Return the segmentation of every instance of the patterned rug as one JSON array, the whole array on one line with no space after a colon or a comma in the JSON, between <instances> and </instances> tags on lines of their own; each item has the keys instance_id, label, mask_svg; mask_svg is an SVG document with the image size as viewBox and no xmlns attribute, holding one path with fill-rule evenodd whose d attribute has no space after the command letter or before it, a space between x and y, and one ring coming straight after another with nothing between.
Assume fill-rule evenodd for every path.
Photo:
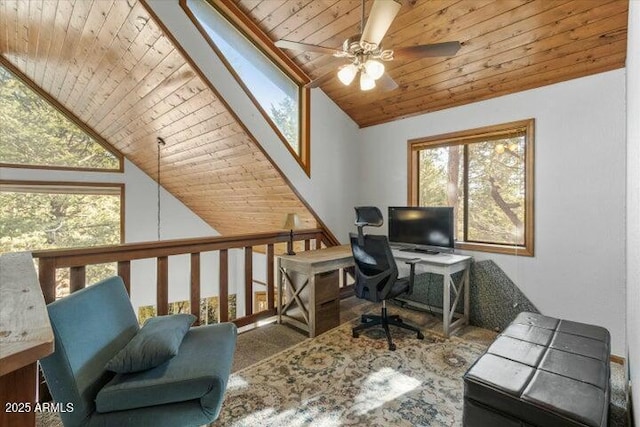
<instances>
[{"instance_id":1,"label":"patterned rug","mask_svg":"<svg viewBox=\"0 0 640 427\"><path fill-rule=\"evenodd\" d=\"M417 340L414 333L393 328L392 332L397 348L395 352L389 351L382 330L374 329L362 333L358 339L351 338L351 327L360 320L356 319L318 337L307 340L268 359L233 374L230 379L221 415L212 426L299 426L303 425L324 426L348 425L355 426L461 426L463 385L462 376L467 369L487 348L482 339L476 341L455 337L448 340L426 330L424 340Z\"/></svg>"}]
</instances>

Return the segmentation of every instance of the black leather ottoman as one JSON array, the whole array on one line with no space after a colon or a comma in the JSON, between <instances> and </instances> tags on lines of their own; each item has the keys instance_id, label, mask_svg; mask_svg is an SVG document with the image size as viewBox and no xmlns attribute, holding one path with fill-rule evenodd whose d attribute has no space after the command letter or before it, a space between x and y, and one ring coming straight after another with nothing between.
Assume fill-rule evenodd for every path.
<instances>
[{"instance_id":1,"label":"black leather ottoman","mask_svg":"<svg viewBox=\"0 0 640 427\"><path fill-rule=\"evenodd\" d=\"M525 426L548 427L583 426L598 427L607 426L610 395L610 336L608 331L602 327L553 318L537 314L524 312L520 314L497 338L487 351L470 368L464 376L464 396L463 427Z\"/></svg>"}]
</instances>

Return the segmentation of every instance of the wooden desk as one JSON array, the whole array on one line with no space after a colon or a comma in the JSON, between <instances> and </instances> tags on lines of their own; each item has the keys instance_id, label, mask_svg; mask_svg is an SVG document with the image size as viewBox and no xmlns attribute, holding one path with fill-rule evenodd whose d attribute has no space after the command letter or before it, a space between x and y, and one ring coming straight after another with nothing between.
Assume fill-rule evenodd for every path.
<instances>
[{"instance_id":1,"label":"wooden desk","mask_svg":"<svg viewBox=\"0 0 640 427\"><path fill-rule=\"evenodd\" d=\"M0 402L2 406L0 414L0 426L35 426L35 411L37 383L37 361L54 352L54 338L45 303L37 277L31 254L23 252L0 255ZM12 410L7 413L7 408Z\"/></svg>"},{"instance_id":2,"label":"wooden desk","mask_svg":"<svg viewBox=\"0 0 640 427\"><path fill-rule=\"evenodd\" d=\"M343 245L322 249L302 252L295 255L282 255L277 258L278 314L278 323L286 322L308 332L310 337L314 337L330 329L339 325L339 270L354 265L350 245ZM286 292L287 302L283 301Z\"/></svg>"},{"instance_id":3,"label":"wooden desk","mask_svg":"<svg viewBox=\"0 0 640 427\"><path fill-rule=\"evenodd\" d=\"M334 325L328 318L335 309L329 302L338 301L338 278L324 276L320 273L331 272L355 265L349 244L319 250L307 251L292 256L286 255L278 257L277 266L278 301L278 323L284 321L309 332L309 336L313 337L339 324L339 304ZM403 298L398 299L416 307L442 312L444 337L448 337L456 330L469 322L469 276L472 257L462 255L441 253L436 255L391 249L399 266L406 259L421 258L416 267L416 274L426 272L443 275L443 309L431 308L423 304ZM454 311L461 297L463 301L463 313L460 315ZM463 270L462 278L457 283L453 280L452 275ZM290 297L287 303L283 305L282 298L284 292L288 292ZM303 275L304 281L297 277L296 273ZM297 313L288 313L293 309L297 309ZM454 297L453 302L450 298L453 291Z\"/></svg>"},{"instance_id":4,"label":"wooden desk","mask_svg":"<svg viewBox=\"0 0 640 427\"><path fill-rule=\"evenodd\" d=\"M455 330L468 323L469 319L469 275L472 256L442 253L436 254L429 254L412 251L405 251L398 249L392 249L393 256L399 263L406 259L420 259L416 266L416 274L426 272L443 275L443 306L442 310L435 308L435 311L442 311L443 317L443 334L447 337ZM455 310L461 297L463 300L463 313L454 322ZM431 308L421 303L401 298L396 298L419 308ZM464 271L458 283L453 280L452 275L460 271ZM451 294L452 290L455 296L451 303Z\"/></svg>"}]
</instances>

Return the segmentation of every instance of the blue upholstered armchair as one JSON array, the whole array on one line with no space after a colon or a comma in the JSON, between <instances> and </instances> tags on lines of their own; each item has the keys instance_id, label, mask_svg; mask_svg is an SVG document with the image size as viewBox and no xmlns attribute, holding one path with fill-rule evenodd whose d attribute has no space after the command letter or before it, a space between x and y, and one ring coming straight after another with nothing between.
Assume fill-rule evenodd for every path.
<instances>
[{"instance_id":1,"label":"blue upholstered armchair","mask_svg":"<svg viewBox=\"0 0 640 427\"><path fill-rule=\"evenodd\" d=\"M50 304L48 310L55 337L55 352L40 362L54 400L58 403L73 405L73 411L60 413L65 426L186 426L207 424L216 419L220 411L235 349L237 332L233 323L191 327L181 341L177 355L156 367L132 373L116 374L106 369L105 365L139 333L138 323L121 278L112 277Z\"/></svg>"}]
</instances>

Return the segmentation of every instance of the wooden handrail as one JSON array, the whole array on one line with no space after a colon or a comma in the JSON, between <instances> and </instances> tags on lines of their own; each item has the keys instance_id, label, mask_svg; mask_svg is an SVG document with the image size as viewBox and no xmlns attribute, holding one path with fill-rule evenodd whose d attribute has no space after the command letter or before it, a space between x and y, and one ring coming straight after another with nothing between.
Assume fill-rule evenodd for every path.
<instances>
[{"instance_id":1,"label":"wooden handrail","mask_svg":"<svg viewBox=\"0 0 640 427\"><path fill-rule=\"evenodd\" d=\"M72 267L149 258L212 251L223 249L242 248L249 246L258 246L276 243L287 242L289 238L289 231L269 232L228 236L216 236L201 238L180 239L104 246L98 246L87 248L57 249L36 251L31 252L34 258L54 260L56 268ZM325 236L322 229L308 229L306 230L297 230L294 235L294 241L301 241L311 239L316 239L317 243L323 243L327 246L335 246Z\"/></svg>"},{"instance_id":2,"label":"wooden handrail","mask_svg":"<svg viewBox=\"0 0 640 427\"><path fill-rule=\"evenodd\" d=\"M117 273L122 277L128 293L136 285L131 283L131 260L156 259L156 311L158 315L168 314L169 305L169 257L176 255L190 255L188 278L190 285L190 296L191 313L200 319L201 283L201 252L218 252L219 270L218 282L219 310L219 321L229 321L228 303L229 291L229 249L240 249L244 251L244 282L236 284L239 289L244 289L245 295L244 301L237 300L236 304L243 304L246 316L232 320L241 326L275 314L274 291L275 282L274 265L276 244L288 242L290 238L288 230L262 233L171 240L82 248L46 250L32 252L33 257L38 259L39 277L41 287L47 303L54 301L56 297L56 269L70 268L70 293L86 287L86 265L110 263L117 262ZM266 261L267 309L259 313L253 313L253 257L254 250L264 252ZM312 247L311 242L315 240L315 247L333 246L333 240L321 229L297 230L294 234L294 241L304 241L304 250L308 250Z\"/></svg>"}]
</instances>

